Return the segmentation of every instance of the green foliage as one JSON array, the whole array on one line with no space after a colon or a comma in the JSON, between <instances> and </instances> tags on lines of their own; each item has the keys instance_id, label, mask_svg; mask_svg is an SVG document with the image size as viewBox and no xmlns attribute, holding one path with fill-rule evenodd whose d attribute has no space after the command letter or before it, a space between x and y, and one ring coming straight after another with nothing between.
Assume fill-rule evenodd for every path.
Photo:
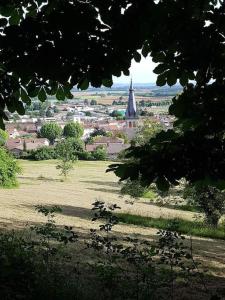
<instances>
[{"instance_id":1,"label":"green foliage","mask_svg":"<svg viewBox=\"0 0 225 300\"><path fill-rule=\"evenodd\" d=\"M188 192L186 192L186 197L191 197L194 203L205 215L206 222L210 226L217 227L220 219L224 213L225 211L225 192L223 189L222 191L216 188L217 187L207 186L201 184L192 187L188 187Z\"/></svg>"},{"instance_id":2,"label":"green foliage","mask_svg":"<svg viewBox=\"0 0 225 300\"><path fill-rule=\"evenodd\" d=\"M69 173L73 168L74 163L77 159L77 155L75 153L73 145L74 145L73 141L69 141L65 140L57 144L56 149L57 156L59 160L59 164L55 167L60 170L60 175L64 177L65 180L67 178Z\"/></svg>"},{"instance_id":3,"label":"green foliage","mask_svg":"<svg viewBox=\"0 0 225 300\"><path fill-rule=\"evenodd\" d=\"M125 144L128 144L129 142L129 141L128 137L126 133L122 131L116 131L113 135L114 137L123 139Z\"/></svg>"},{"instance_id":4,"label":"green foliage","mask_svg":"<svg viewBox=\"0 0 225 300\"><path fill-rule=\"evenodd\" d=\"M202 222L198 222L185 220L181 219L174 219L154 218L146 217L138 215L134 215L123 213L119 213L118 216L120 221L124 223L144 227L155 228L163 230L175 230L180 233L190 235L202 237L221 239L224 240L225 238L225 233L224 226L218 226L218 228L213 228L210 226L206 226L206 224Z\"/></svg>"},{"instance_id":5,"label":"green foliage","mask_svg":"<svg viewBox=\"0 0 225 300\"><path fill-rule=\"evenodd\" d=\"M137 180L132 180L132 181L128 179L128 180L123 183L122 182L121 194L124 195L128 195L133 198L137 199L144 196L147 192L149 190L145 187L141 185L141 180L140 178Z\"/></svg>"},{"instance_id":6,"label":"green foliage","mask_svg":"<svg viewBox=\"0 0 225 300\"><path fill-rule=\"evenodd\" d=\"M0 146L4 146L6 142L9 137L8 133L5 131L1 129L0 130Z\"/></svg>"},{"instance_id":7,"label":"green foliage","mask_svg":"<svg viewBox=\"0 0 225 300\"><path fill-rule=\"evenodd\" d=\"M58 158L56 153L55 148L46 146L43 147L39 148L36 150L32 150L29 156L29 158L39 161L44 160L49 160Z\"/></svg>"},{"instance_id":8,"label":"green foliage","mask_svg":"<svg viewBox=\"0 0 225 300\"><path fill-rule=\"evenodd\" d=\"M0 233L0 266L2 271L0 276L1 298L9 300L20 299L44 300L79 299L122 299L126 300L145 299L171 299L180 298L180 292L185 291L185 297L191 298L190 288L196 280L202 299L209 298L212 291L210 286L204 291L204 278L198 269L199 267L193 256L193 247L192 243L185 242L185 237L171 230L178 227L174 220L169 226L170 230L159 230L157 241L152 241L126 236L123 242L112 231L121 219L114 213L119 208L116 204L106 205L103 201L97 200L93 205L93 221L101 221L98 230L91 228L90 237L85 236L85 241L75 233L71 226L56 226L55 214L64 213L59 206L48 207L40 205L36 206L36 211L46 218L45 222L33 225L25 231L12 231L8 230ZM85 259L87 255L97 253L97 259L91 259L91 263ZM80 243L77 247L77 241L85 243L85 249L80 254Z\"/></svg>"},{"instance_id":9,"label":"green foliage","mask_svg":"<svg viewBox=\"0 0 225 300\"><path fill-rule=\"evenodd\" d=\"M41 128L40 133L43 138L47 138L49 141L51 145L53 145L56 139L60 137L62 133L62 130L60 126L56 123L45 123Z\"/></svg>"},{"instance_id":10,"label":"green foliage","mask_svg":"<svg viewBox=\"0 0 225 300\"><path fill-rule=\"evenodd\" d=\"M106 129L96 128L95 129L90 135L90 137L103 136L107 136L107 132L104 130Z\"/></svg>"},{"instance_id":11,"label":"green foliage","mask_svg":"<svg viewBox=\"0 0 225 300\"><path fill-rule=\"evenodd\" d=\"M60 157L65 155L69 158L67 159L76 160L78 155L78 154L84 152L84 144L82 140L75 138L68 138L64 140L63 140L56 145L55 150L58 158L59 157L60 159Z\"/></svg>"},{"instance_id":12,"label":"green foliage","mask_svg":"<svg viewBox=\"0 0 225 300\"><path fill-rule=\"evenodd\" d=\"M139 127L135 136L131 142L132 145L135 146L141 146L149 142L150 139L155 137L157 133L158 133L163 130L163 129L162 125L158 122L150 119L146 119L145 121L144 119L143 125L142 125Z\"/></svg>"},{"instance_id":13,"label":"green foliage","mask_svg":"<svg viewBox=\"0 0 225 300\"><path fill-rule=\"evenodd\" d=\"M157 233L159 237L156 243L152 243L146 240L128 237L125 239L126 245L120 244L118 238L112 234L113 228L120 222L120 214L115 214L115 210L120 209L116 204L108 205L105 202L97 200L93 205L94 217L91 221L104 221L99 226L99 230L91 229L91 242L88 244L89 248L93 248L100 253L102 257L105 256L106 261L101 261L96 264L96 272L101 274L101 278L103 281L103 288L115 286L118 287L117 278L120 278L120 283L127 275L129 281L133 282L132 286L134 287L133 291L135 299L153 299L157 298L162 299L174 299L175 293L175 285L178 284L178 277L188 283L190 279L190 274L196 275L200 275L198 269L198 263L195 262L192 251L192 241L189 249L184 243L185 237L175 231L177 226L175 221L171 222L167 230L161 230ZM119 262L119 270L123 270L123 263L124 258L129 265L132 274L130 277L125 270L126 276L119 277L121 272L112 267ZM131 289L126 286L126 296L122 296L121 291L120 295L122 299L133 299L133 296L127 296L127 290ZM114 288L111 292L112 299L117 298L114 293ZM168 291L160 294L162 288ZM136 278L135 282L132 280L132 276Z\"/></svg>"},{"instance_id":14,"label":"green foliage","mask_svg":"<svg viewBox=\"0 0 225 300\"><path fill-rule=\"evenodd\" d=\"M93 159L96 160L102 161L107 160L107 153L105 147L99 146L91 153L93 154L91 154Z\"/></svg>"},{"instance_id":15,"label":"green foliage","mask_svg":"<svg viewBox=\"0 0 225 300\"><path fill-rule=\"evenodd\" d=\"M109 133L104 130L106 129L99 128L95 128L93 132L91 132L90 136L86 139L85 143L88 144L92 144L95 138L102 136L108 136Z\"/></svg>"},{"instance_id":16,"label":"green foliage","mask_svg":"<svg viewBox=\"0 0 225 300\"><path fill-rule=\"evenodd\" d=\"M84 130L82 126L83 125L81 125L77 122L70 122L66 124L63 131L63 135L66 137L70 137L78 139L81 138L84 132Z\"/></svg>"},{"instance_id":17,"label":"green foliage","mask_svg":"<svg viewBox=\"0 0 225 300\"><path fill-rule=\"evenodd\" d=\"M60 176L63 176L64 180L66 180L68 176L69 172L73 170L73 162L71 161L61 160L56 167L56 168L60 170Z\"/></svg>"},{"instance_id":18,"label":"green foliage","mask_svg":"<svg viewBox=\"0 0 225 300\"><path fill-rule=\"evenodd\" d=\"M55 213L62 211L57 207L49 207L39 206L35 209L44 215L47 219L45 223L38 225L32 226L26 231L21 232L11 231L0 232L0 266L2 271L0 276L1 294L1 299L6 299L11 300L18 299L31 299L36 300L41 299L58 300L63 298L72 299L68 290L72 287L65 286L61 270L61 263L66 264L69 260L62 254L65 250L67 244L71 244L76 242L77 236L71 227L67 226L59 228L55 224ZM68 273L65 270L64 276Z\"/></svg>"},{"instance_id":19,"label":"green foliage","mask_svg":"<svg viewBox=\"0 0 225 300\"><path fill-rule=\"evenodd\" d=\"M111 117L116 118L123 118L124 117L124 113L120 111L116 110L114 110L110 115Z\"/></svg>"},{"instance_id":20,"label":"green foliage","mask_svg":"<svg viewBox=\"0 0 225 300\"><path fill-rule=\"evenodd\" d=\"M0 186L6 188L14 187L18 185L17 178L17 174L21 172L21 168L19 167L18 163L4 148L0 147Z\"/></svg>"}]
</instances>

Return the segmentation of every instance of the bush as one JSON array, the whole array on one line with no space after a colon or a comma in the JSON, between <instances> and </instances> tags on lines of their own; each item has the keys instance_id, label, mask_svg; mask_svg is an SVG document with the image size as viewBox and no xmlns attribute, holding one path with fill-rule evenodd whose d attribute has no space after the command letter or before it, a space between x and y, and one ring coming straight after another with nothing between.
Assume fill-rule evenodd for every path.
<instances>
[{"instance_id":1,"label":"bush","mask_svg":"<svg viewBox=\"0 0 225 300\"><path fill-rule=\"evenodd\" d=\"M82 152L77 152L77 156L79 160L92 160L92 153L90 152L84 151L80 151Z\"/></svg>"},{"instance_id":2,"label":"bush","mask_svg":"<svg viewBox=\"0 0 225 300\"><path fill-rule=\"evenodd\" d=\"M92 158L95 160L103 161L107 159L107 153L105 148L100 146L96 148L92 153Z\"/></svg>"},{"instance_id":3,"label":"bush","mask_svg":"<svg viewBox=\"0 0 225 300\"><path fill-rule=\"evenodd\" d=\"M123 185L120 192L121 192L122 195L128 195L133 198L137 199L144 196L147 192L148 190L147 188L142 186L141 184L141 180L140 179L131 181L131 180L128 179Z\"/></svg>"},{"instance_id":4,"label":"bush","mask_svg":"<svg viewBox=\"0 0 225 300\"><path fill-rule=\"evenodd\" d=\"M12 155L7 152L4 148L0 148L0 186L5 187L14 187L18 185L17 179L16 177L18 173L20 173L21 170L17 162L13 157Z\"/></svg>"},{"instance_id":5,"label":"bush","mask_svg":"<svg viewBox=\"0 0 225 300\"><path fill-rule=\"evenodd\" d=\"M58 158L57 157L57 155L55 151L55 148L53 147L44 146L36 150L32 150L30 154L30 158L31 158L38 161L45 160L49 160Z\"/></svg>"},{"instance_id":6,"label":"bush","mask_svg":"<svg viewBox=\"0 0 225 300\"><path fill-rule=\"evenodd\" d=\"M1 129L0 130L0 146L4 146L6 142L9 137L8 133L5 131Z\"/></svg>"}]
</instances>

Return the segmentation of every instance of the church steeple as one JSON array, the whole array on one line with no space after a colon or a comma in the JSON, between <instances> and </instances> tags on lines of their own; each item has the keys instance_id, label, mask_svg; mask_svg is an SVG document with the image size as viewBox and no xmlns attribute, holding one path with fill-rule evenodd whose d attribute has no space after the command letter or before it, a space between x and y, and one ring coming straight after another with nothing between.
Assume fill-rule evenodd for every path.
<instances>
[{"instance_id":1,"label":"church steeple","mask_svg":"<svg viewBox=\"0 0 225 300\"><path fill-rule=\"evenodd\" d=\"M126 112L126 119L136 119L137 117L137 110L135 97L134 92L132 78L131 80L129 92L128 104Z\"/></svg>"}]
</instances>

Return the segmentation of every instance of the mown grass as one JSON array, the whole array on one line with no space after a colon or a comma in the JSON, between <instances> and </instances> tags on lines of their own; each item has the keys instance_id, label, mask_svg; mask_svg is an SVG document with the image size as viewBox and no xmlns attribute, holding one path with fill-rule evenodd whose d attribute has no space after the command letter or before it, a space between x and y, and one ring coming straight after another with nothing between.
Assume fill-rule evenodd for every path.
<instances>
[{"instance_id":1,"label":"mown grass","mask_svg":"<svg viewBox=\"0 0 225 300\"><path fill-rule=\"evenodd\" d=\"M200 210L199 208L187 203L185 204L170 204L164 203L166 204L161 204L161 203L156 201L157 194L154 190L150 189L148 191L144 193L143 198L149 199L151 203L155 205L160 207L164 207L173 209L186 211L195 212L200 212Z\"/></svg>"},{"instance_id":2,"label":"mown grass","mask_svg":"<svg viewBox=\"0 0 225 300\"><path fill-rule=\"evenodd\" d=\"M182 234L192 235L194 236L210 238L219 239L225 240L225 228L221 225L217 228L213 228L206 225L202 222L198 222L185 220L181 219L173 219L155 218L147 217L136 215L132 215L124 213L119 213L118 215L120 222L127 224L137 225L138 226L155 228L165 230L174 230Z\"/></svg>"}]
</instances>

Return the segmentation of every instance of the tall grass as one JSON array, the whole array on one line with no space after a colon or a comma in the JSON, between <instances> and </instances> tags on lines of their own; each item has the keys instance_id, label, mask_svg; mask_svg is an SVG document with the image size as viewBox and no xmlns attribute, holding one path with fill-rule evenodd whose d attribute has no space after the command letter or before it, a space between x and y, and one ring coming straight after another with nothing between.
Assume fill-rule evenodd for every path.
<instances>
[{"instance_id":1,"label":"tall grass","mask_svg":"<svg viewBox=\"0 0 225 300\"><path fill-rule=\"evenodd\" d=\"M202 237L213 238L225 240L225 228L221 225L216 228L213 228L208 226L202 222L198 222L185 220L178 218L174 219L154 218L128 214L126 213L120 213L118 214L120 222L127 224L129 224L146 227L150 227L165 230L175 230L180 233L190 235Z\"/></svg>"}]
</instances>

